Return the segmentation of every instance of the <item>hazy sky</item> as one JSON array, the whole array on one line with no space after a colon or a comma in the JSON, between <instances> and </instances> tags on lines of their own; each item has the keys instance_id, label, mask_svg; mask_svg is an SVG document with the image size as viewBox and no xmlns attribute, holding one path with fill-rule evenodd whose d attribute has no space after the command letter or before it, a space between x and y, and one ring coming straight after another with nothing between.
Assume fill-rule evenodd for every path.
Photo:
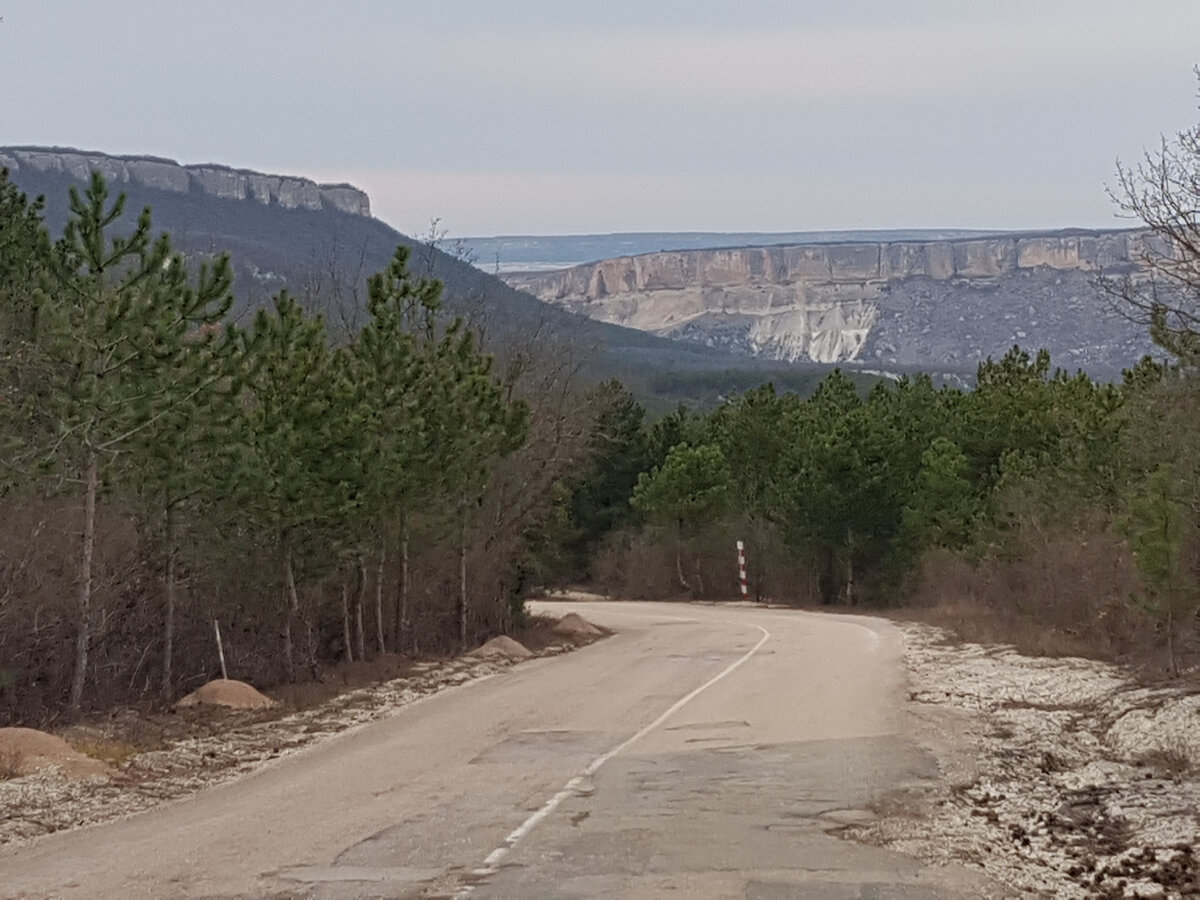
<instances>
[{"instance_id":1,"label":"hazy sky","mask_svg":"<svg viewBox=\"0 0 1200 900\"><path fill-rule=\"evenodd\" d=\"M213 0L202 2L0 0L0 144L54 144L119 153L141 153L354 183L370 193L375 214L404 232L423 232L436 215L452 235L677 230L784 230L908 227L1027 228L1120 225L1104 192L1118 158L1131 162L1160 138L1198 121L1195 64L1200 61L1200 0L828 0L324 0Z\"/></svg>"}]
</instances>

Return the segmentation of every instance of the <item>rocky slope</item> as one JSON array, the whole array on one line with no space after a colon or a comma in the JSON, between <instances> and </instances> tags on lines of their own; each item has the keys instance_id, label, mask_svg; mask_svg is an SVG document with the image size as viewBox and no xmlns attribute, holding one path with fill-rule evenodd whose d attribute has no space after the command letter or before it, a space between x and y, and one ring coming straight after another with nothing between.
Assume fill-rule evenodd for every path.
<instances>
[{"instance_id":1,"label":"rocky slope","mask_svg":"<svg viewBox=\"0 0 1200 900\"><path fill-rule=\"evenodd\" d=\"M610 259L556 271L504 275L507 282L546 301L603 321L633 327L664 336L683 337L774 359L970 371L981 358L1002 353L1013 344L1048 348L1058 363L1112 375L1151 349L1142 329L1118 315L1095 284L1098 274L1133 271L1149 237L1134 231L1068 231L1042 234L1010 234L960 240L841 243L664 252Z\"/></svg>"}]
</instances>

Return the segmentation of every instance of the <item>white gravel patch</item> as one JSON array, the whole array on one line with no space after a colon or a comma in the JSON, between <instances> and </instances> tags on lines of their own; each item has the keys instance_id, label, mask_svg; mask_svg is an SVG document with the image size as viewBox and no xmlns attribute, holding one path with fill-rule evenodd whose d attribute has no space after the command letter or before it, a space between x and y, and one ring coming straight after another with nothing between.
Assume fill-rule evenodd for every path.
<instances>
[{"instance_id":1,"label":"white gravel patch","mask_svg":"<svg viewBox=\"0 0 1200 900\"><path fill-rule=\"evenodd\" d=\"M1010 648L950 644L941 629L900 623L906 639L905 657L918 737L943 734L930 748L942 763L944 779L915 814L912 803L883 804L879 820L846 830L847 836L895 848L930 862L973 866L1018 892L1060 897L1180 897L1200 894L1200 819L1200 694L1182 687L1141 688L1123 669L1090 660L1024 657Z\"/></svg>"},{"instance_id":2,"label":"white gravel patch","mask_svg":"<svg viewBox=\"0 0 1200 900\"><path fill-rule=\"evenodd\" d=\"M290 754L310 744L385 717L421 698L453 686L490 677L518 662L504 657L483 659L466 656L444 662L414 665L414 675L344 693L318 706L282 716L258 712L208 712L231 726L217 733L178 739L163 749L136 753L116 764L113 778L71 780L52 771L0 781L0 844L24 841L46 833L118 819L236 778L268 762ZM549 646L537 655L552 656L574 648L566 644Z\"/></svg>"}]
</instances>

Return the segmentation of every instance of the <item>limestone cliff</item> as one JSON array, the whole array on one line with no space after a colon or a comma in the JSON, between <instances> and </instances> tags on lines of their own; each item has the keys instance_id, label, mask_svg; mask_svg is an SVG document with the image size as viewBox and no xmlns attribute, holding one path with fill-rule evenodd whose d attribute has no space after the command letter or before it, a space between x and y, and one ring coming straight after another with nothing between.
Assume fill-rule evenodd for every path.
<instances>
[{"instance_id":1,"label":"limestone cliff","mask_svg":"<svg viewBox=\"0 0 1200 900\"><path fill-rule=\"evenodd\" d=\"M370 217L369 199L365 192L346 184L328 185L297 177L270 175L212 164L185 166L171 160L140 156L113 156L101 153L55 148L15 147L0 149L0 167L17 174L24 167L43 173L61 173L81 181L87 180L93 170L100 171L112 185L130 184L178 193L195 191L219 198L238 200L252 200L264 205L274 205L288 209L334 209L349 214Z\"/></svg>"},{"instance_id":2,"label":"limestone cliff","mask_svg":"<svg viewBox=\"0 0 1200 900\"><path fill-rule=\"evenodd\" d=\"M1072 336L1091 330L1107 311L1091 282L1099 271L1128 271L1142 252L1147 235L1132 231L1070 231L1040 234L1017 234L949 241L817 244L667 252L611 259L551 272L503 275L507 282L541 299L607 322L630 326L664 336L685 337L778 359L970 368L983 356L1005 351L1013 343L1051 347L1068 365L1088 352L1072 343ZM1106 346L1102 368L1129 364L1122 358L1149 346L1114 320L1113 335L1092 336ZM1063 334L1044 334L1051 321Z\"/></svg>"}]
</instances>

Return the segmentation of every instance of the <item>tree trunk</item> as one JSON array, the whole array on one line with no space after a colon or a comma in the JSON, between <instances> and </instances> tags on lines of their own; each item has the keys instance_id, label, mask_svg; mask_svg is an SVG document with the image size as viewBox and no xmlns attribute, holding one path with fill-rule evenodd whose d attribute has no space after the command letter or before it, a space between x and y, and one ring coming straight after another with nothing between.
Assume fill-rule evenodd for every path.
<instances>
[{"instance_id":1,"label":"tree trunk","mask_svg":"<svg viewBox=\"0 0 1200 900\"><path fill-rule=\"evenodd\" d=\"M165 605L163 627L163 639L164 643L163 656L162 684L161 686L163 701L170 702L173 692L173 656L177 599L177 550L175 538L175 513L173 505L169 504L166 509L165 524L165 534L167 554L165 581Z\"/></svg>"},{"instance_id":2,"label":"tree trunk","mask_svg":"<svg viewBox=\"0 0 1200 900\"><path fill-rule=\"evenodd\" d=\"M385 645L383 619L383 593L386 544L381 544L376 576L375 611L376 638L378 653L385 653Z\"/></svg>"},{"instance_id":3,"label":"tree trunk","mask_svg":"<svg viewBox=\"0 0 1200 900\"><path fill-rule=\"evenodd\" d=\"M702 559L700 555L697 555L694 562L694 566L696 589L696 598L702 598L705 592L701 567Z\"/></svg>"},{"instance_id":4,"label":"tree trunk","mask_svg":"<svg viewBox=\"0 0 1200 900\"><path fill-rule=\"evenodd\" d=\"M851 606L855 605L854 561L852 555L847 559L846 568L846 587L845 589L847 605Z\"/></svg>"},{"instance_id":5,"label":"tree trunk","mask_svg":"<svg viewBox=\"0 0 1200 900\"><path fill-rule=\"evenodd\" d=\"M683 543L682 530L682 525L676 535L676 552L675 556L677 580L682 589L686 591L690 594L693 594L693 589L685 577L682 564Z\"/></svg>"},{"instance_id":6,"label":"tree trunk","mask_svg":"<svg viewBox=\"0 0 1200 900\"><path fill-rule=\"evenodd\" d=\"M287 677L289 681L294 681L293 634L293 629L299 610L299 598L294 573L291 551L289 549L285 555L285 580L288 604L288 612L285 631L285 659L287 667Z\"/></svg>"},{"instance_id":7,"label":"tree trunk","mask_svg":"<svg viewBox=\"0 0 1200 900\"><path fill-rule=\"evenodd\" d=\"M837 605L841 592L840 575L836 551L830 547L822 547L819 554L819 562L820 570L818 588L820 596L820 602L824 605Z\"/></svg>"},{"instance_id":8,"label":"tree trunk","mask_svg":"<svg viewBox=\"0 0 1200 900\"><path fill-rule=\"evenodd\" d=\"M768 582L771 575L768 563L764 562L764 552L767 547L771 545L770 536L766 527L756 519L752 527L752 534L754 539L751 545L760 550L751 556L753 563L749 568L751 582L753 586L754 600L761 603L768 593Z\"/></svg>"},{"instance_id":9,"label":"tree trunk","mask_svg":"<svg viewBox=\"0 0 1200 900\"><path fill-rule=\"evenodd\" d=\"M306 665L311 679L315 681L320 680L320 666L317 655L317 642L311 608L304 617L306 633Z\"/></svg>"},{"instance_id":10,"label":"tree trunk","mask_svg":"<svg viewBox=\"0 0 1200 900\"><path fill-rule=\"evenodd\" d=\"M293 656L292 623L292 617L289 611L285 618L283 639L284 643L284 649L285 665L288 680L291 681L291 676ZM284 594L284 598L285 608L288 604L286 588Z\"/></svg>"},{"instance_id":11,"label":"tree trunk","mask_svg":"<svg viewBox=\"0 0 1200 900\"><path fill-rule=\"evenodd\" d=\"M343 577L341 587L341 608L343 632L344 653L346 662L354 662L354 654L352 646L349 601L349 588L348 575Z\"/></svg>"},{"instance_id":12,"label":"tree trunk","mask_svg":"<svg viewBox=\"0 0 1200 900\"><path fill-rule=\"evenodd\" d=\"M692 593L692 587L685 578L682 565L682 548L677 545L675 558L677 578L680 586L690 594Z\"/></svg>"},{"instance_id":13,"label":"tree trunk","mask_svg":"<svg viewBox=\"0 0 1200 900\"><path fill-rule=\"evenodd\" d=\"M466 529L466 519L464 510L460 524L459 570L458 635L460 645L465 648L467 643L468 605L467 562Z\"/></svg>"},{"instance_id":14,"label":"tree trunk","mask_svg":"<svg viewBox=\"0 0 1200 900\"><path fill-rule=\"evenodd\" d=\"M355 608L356 640L359 660L365 660L366 655L365 648L364 609L368 575L365 559L359 555L358 562L358 571L359 577Z\"/></svg>"},{"instance_id":15,"label":"tree trunk","mask_svg":"<svg viewBox=\"0 0 1200 900\"><path fill-rule=\"evenodd\" d=\"M1179 672L1175 651L1174 640L1174 606L1173 597L1168 596L1166 599L1166 618L1167 644L1169 667L1171 675L1177 677Z\"/></svg>"},{"instance_id":16,"label":"tree trunk","mask_svg":"<svg viewBox=\"0 0 1200 900\"><path fill-rule=\"evenodd\" d=\"M397 652L401 652L404 645L404 638L408 633L410 626L408 615L409 593L409 533L407 516L401 518L399 550L399 571L397 603L395 610L395 648Z\"/></svg>"},{"instance_id":17,"label":"tree trunk","mask_svg":"<svg viewBox=\"0 0 1200 900\"><path fill-rule=\"evenodd\" d=\"M93 562L95 542L95 525L97 498L99 487L99 460L96 452L89 453L86 474L85 503L82 547L79 574L79 590L77 602L78 626L75 651L75 665L70 692L69 713L73 718L80 714L89 653L90 640L91 605L93 584Z\"/></svg>"}]
</instances>

